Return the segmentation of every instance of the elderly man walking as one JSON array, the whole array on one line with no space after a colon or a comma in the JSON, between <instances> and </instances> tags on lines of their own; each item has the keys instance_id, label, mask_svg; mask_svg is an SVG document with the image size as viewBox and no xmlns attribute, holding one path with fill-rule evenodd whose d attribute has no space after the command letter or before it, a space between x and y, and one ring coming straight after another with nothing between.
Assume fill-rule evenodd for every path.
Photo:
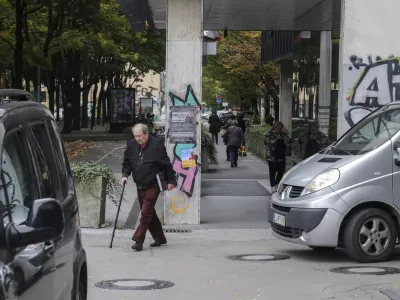
<instances>
[{"instance_id":1,"label":"elderly man walking","mask_svg":"<svg viewBox=\"0 0 400 300\"><path fill-rule=\"evenodd\" d=\"M154 240L150 247L158 247L167 243L162 227L161 223L155 211L155 207L160 191L157 178L157 174L164 172L164 177L168 185L168 190L171 191L177 185L176 176L164 145L159 139L150 135L147 125L142 124L136 124L132 130L134 137L128 144L124 154L121 183L123 184L127 182L129 175L131 175L137 187L139 204L140 204L141 214L140 224L131 239L136 242L132 247L133 250L139 251L143 250L143 244L148 229Z\"/></svg>"}]
</instances>

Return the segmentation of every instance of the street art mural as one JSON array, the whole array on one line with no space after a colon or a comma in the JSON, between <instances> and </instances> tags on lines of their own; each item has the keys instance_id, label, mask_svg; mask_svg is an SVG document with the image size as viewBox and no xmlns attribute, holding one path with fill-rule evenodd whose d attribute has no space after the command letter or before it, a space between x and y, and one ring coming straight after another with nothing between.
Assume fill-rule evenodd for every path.
<instances>
[{"instance_id":1,"label":"street art mural","mask_svg":"<svg viewBox=\"0 0 400 300\"><path fill-rule=\"evenodd\" d=\"M185 196L189 198L192 197L196 181L196 177L200 168L200 157L196 154L197 118L198 113L201 109L201 105L197 98L191 85L188 85L184 99L171 92L169 94L172 103L170 127L168 132L169 142L174 144L173 157L173 168L177 174L178 180L178 187L182 195L174 196L171 206L175 213L182 213L186 211L188 207L185 201ZM171 125L174 121L178 124L174 126ZM182 109L173 109L178 107Z\"/></svg>"},{"instance_id":2,"label":"street art mural","mask_svg":"<svg viewBox=\"0 0 400 300\"><path fill-rule=\"evenodd\" d=\"M344 87L346 91L346 96L343 102L344 119L342 122L342 134L368 114L380 107L394 101L400 100L400 57L389 56L386 60L378 56L374 59L369 55L366 61L361 57L353 55L349 58L349 62L344 71Z\"/></svg>"}]
</instances>

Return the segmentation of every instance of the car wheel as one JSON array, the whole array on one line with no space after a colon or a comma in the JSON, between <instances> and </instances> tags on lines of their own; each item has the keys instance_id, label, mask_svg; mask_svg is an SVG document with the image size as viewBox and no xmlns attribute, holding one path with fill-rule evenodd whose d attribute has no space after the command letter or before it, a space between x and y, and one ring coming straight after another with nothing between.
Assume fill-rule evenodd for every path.
<instances>
[{"instance_id":1,"label":"car wheel","mask_svg":"<svg viewBox=\"0 0 400 300\"><path fill-rule=\"evenodd\" d=\"M382 262L390 259L394 250L397 234L397 227L392 217L386 212L380 209L370 208L358 212L351 216L349 221L346 226L343 235L344 247L349 257L362 263Z\"/></svg>"},{"instance_id":2,"label":"car wheel","mask_svg":"<svg viewBox=\"0 0 400 300\"><path fill-rule=\"evenodd\" d=\"M327 247L311 246L307 246L310 248L316 251L322 252L326 252L335 250L337 248L335 247Z\"/></svg>"},{"instance_id":3,"label":"car wheel","mask_svg":"<svg viewBox=\"0 0 400 300\"><path fill-rule=\"evenodd\" d=\"M86 300L87 296L86 298L86 291L84 283L83 283L81 279L79 282L78 289L76 292L76 300Z\"/></svg>"}]
</instances>

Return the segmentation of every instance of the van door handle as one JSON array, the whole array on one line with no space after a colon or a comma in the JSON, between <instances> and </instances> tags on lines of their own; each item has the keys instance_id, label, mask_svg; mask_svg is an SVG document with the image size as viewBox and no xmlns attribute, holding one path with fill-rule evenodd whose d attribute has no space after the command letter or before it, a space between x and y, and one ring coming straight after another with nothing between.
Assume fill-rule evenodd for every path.
<instances>
[{"instance_id":1,"label":"van door handle","mask_svg":"<svg viewBox=\"0 0 400 300\"><path fill-rule=\"evenodd\" d=\"M54 252L54 243L52 242L46 242L44 243L44 247L43 249L44 253L52 255Z\"/></svg>"}]
</instances>

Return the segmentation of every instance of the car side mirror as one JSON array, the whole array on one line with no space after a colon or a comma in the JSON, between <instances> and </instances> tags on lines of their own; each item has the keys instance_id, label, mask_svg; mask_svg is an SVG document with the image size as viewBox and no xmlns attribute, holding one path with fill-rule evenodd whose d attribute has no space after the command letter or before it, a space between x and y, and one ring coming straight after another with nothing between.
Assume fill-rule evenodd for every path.
<instances>
[{"instance_id":1,"label":"car side mirror","mask_svg":"<svg viewBox=\"0 0 400 300\"><path fill-rule=\"evenodd\" d=\"M26 225L15 226L15 224L9 224L6 230L7 232L6 236L7 243L9 248L13 249L30 245L49 241L60 238L63 234L65 225L63 211L59 202L55 199L48 198L46 199L39 199L34 201Z\"/></svg>"}]
</instances>

